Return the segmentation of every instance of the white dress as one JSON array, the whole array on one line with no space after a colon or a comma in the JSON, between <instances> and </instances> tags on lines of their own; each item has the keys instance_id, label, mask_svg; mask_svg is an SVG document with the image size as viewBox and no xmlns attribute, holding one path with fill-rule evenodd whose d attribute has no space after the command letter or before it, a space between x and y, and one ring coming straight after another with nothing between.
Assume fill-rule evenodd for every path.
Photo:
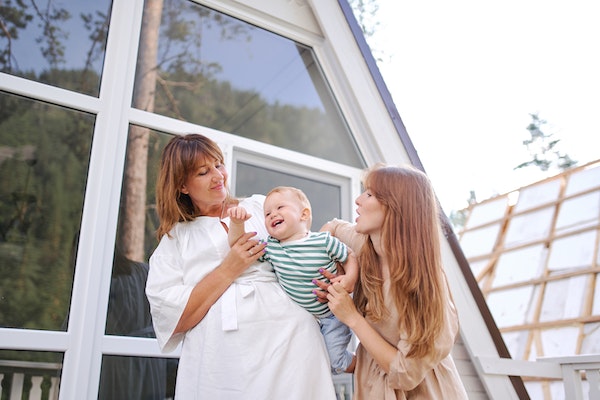
<instances>
[{"instance_id":1,"label":"white dress","mask_svg":"<svg viewBox=\"0 0 600 400\"><path fill-rule=\"evenodd\" d=\"M216 217L200 217L191 222L177 224L171 231L171 238L165 235L150 259L150 269L146 287L157 338L163 352L170 352L182 343L176 386L176 400L201 399L265 400L269 399L302 400L336 399L326 351L316 320L307 312L290 300L278 284L269 262L254 263L240 276L211 308L201 322L186 333L173 335L174 330L195 284L221 263L229 249L227 234ZM257 238L268 238L263 221L263 208L264 196L256 195L240 202L253 216L246 224L246 230L258 232Z\"/></svg>"}]
</instances>

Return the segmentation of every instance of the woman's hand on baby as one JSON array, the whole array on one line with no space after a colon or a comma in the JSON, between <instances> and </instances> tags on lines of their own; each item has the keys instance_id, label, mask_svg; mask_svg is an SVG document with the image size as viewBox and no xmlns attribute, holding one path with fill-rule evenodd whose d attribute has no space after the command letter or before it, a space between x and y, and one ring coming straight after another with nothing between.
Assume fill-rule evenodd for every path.
<instances>
[{"instance_id":1,"label":"woman's hand on baby","mask_svg":"<svg viewBox=\"0 0 600 400\"><path fill-rule=\"evenodd\" d=\"M335 278L330 280L332 284L336 283L340 283L345 290L349 293L351 293L354 291L355 287L356 280L355 279L351 279L348 275L340 275Z\"/></svg>"},{"instance_id":2,"label":"woman's hand on baby","mask_svg":"<svg viewBox=\"0 0 600 400\"><path fill-rule=\"evenodd\" d=\"M317 296L317 300L322 303L328 302L327 295L327 290L331 284L330 282L335 282L341 279L343 275L334 274L324 269L320 269L319 271L323 276L323 277L329 279L329 283L323 279L316 279L312 282L318 287L312 292Z\"/></svg>"},{"instance_id":3,"label":"woman's hand on baby","mask_svg":"<svg viewBox=\"0 0 600 400\"><path fill-rule=\"evenodd\" d=\"M268 244L265 241L256 239L256 232L249 232L242 235L234 244L224 260L223 264L229 265L231 272L237 277L264 254L264 250Z\"/></svg>"},{"instance_id":4,"label":"woman's hand on baby","mask_svg":"<svg viewBox=\"0 0 600 400\"><path fill-rule=\"evenodd\" d=\"M340 283L336 283L329 286L327 294L328 304L329 308L340 321L349 326L351 326L353 320L360 316L354 303L348 292L343 287Z\"/></svg>"}]
</instances>

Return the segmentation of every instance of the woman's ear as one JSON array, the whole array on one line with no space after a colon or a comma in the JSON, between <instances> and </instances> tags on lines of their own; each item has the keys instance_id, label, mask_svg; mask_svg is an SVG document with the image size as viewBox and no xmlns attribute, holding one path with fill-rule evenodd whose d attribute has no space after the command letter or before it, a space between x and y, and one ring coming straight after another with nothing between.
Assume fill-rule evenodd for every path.
<instances>
[{"instance_id":1,"label":"woman's ear","mask_svg":"<svg viewBox=\"0 0 600 400\"><path fill-rule=\"evenodd\" d=\"M180 192L184 194L189 194L189 190L187 188L185 184L180 188Z\"/></svg>"}]
</instances>

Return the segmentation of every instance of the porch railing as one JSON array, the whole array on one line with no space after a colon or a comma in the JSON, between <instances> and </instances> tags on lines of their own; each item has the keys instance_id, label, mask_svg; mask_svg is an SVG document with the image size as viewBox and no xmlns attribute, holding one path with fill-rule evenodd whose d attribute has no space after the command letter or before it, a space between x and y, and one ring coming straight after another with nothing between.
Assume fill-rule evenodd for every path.
<instances>
[{"instance_id":1,"label":"porch railing","mask_svg":"<svg viewBox=\"0 0 600 400\"><path fill-rule=\"evenodd\" d=\"M476 362L484 373L512 376L531 377L563 380L565 399L572 400L600 399L600 354L590 354L588 355L580 355L560 357L545 357L539 358L535 361L525 361L494 357L478 357Z\"/></svg>"},{"instance_id":2,"label":"porch railing","mask_svg":"<svg viewBox=\"0 0 600 400\"><path fill-rule=\"evenodd\" d=\"M62 365L57 363L28 362L5 360L0 360L0 399L5 398L9 400L20 400L24 398L31 400L58 400L59 380ZM338 400L348 400L352 398L352 375L348 374L342 374L334 377L336 396Z\"/></svg>"},{"instance_id":3,"label":"porch railing","mask_svg":"<svg viewBox=\"0 0 600 400\"><path fill-rule=\"evenodd\" d=\"M62 365L58 363L30 362L7 360L0 360L0 398L7 398L10 400L20 400L24 398L31 400L54 400L58 399L58 393L60 377L60 373ZM6 391L8 395L3 392Z\"/></svg>"},{"instance_id":4,"label":"porch railing","mask_svg":"<svg viewBox=\"0 0 600 400\"><path fill-rule=\"evenodd\" d=\"M562 380L564 385L565 399L573 400L600 399L600 354L591 354L561 357L546 357L540 358L536 361L526 361L493 357L477 357L475 361L481 371L486 374L543 378ZM0 360L0 398L7 398L11 400L20 400L24 398L32 400L54 400L58 399L59 378L62 365L57 363L28 362L5 360ZM351 379L347 376L338 376L335 381L339 399L350 398L352 391ZM8 395L2 391L8 391Z\"/></svg>"}]
</instances>

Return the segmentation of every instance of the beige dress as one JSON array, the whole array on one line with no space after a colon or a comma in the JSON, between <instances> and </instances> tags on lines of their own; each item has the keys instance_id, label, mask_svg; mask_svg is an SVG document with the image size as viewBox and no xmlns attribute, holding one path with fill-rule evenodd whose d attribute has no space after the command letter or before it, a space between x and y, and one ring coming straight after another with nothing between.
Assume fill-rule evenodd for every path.
<instances>
[{"instance_id":1,"label":"beige dress","mask_svg":"<svg viewBox=\"0 0 600 400\"><path fill-rule=\"evenodd\" d=\"M406 358L410 347L397 327L399 316L389 293L389 280L385 280L384 295L387 307L391 314L389 319L377 323L367 320L378 333L397 348L396 356L390 368L390 372L386 373L360 344L357 349L357 362L354 374L354 400L428 399L460 400L468 398L453 360L450 354L459 329L457 312L448 292L446 307L446 324L437 341L435 355L431 357L419 358ZM358 253L364 243L365 237L355 232L352 224L338 220L331 221L334 236L338 237Z\"/></svg>"}]
</instances>

